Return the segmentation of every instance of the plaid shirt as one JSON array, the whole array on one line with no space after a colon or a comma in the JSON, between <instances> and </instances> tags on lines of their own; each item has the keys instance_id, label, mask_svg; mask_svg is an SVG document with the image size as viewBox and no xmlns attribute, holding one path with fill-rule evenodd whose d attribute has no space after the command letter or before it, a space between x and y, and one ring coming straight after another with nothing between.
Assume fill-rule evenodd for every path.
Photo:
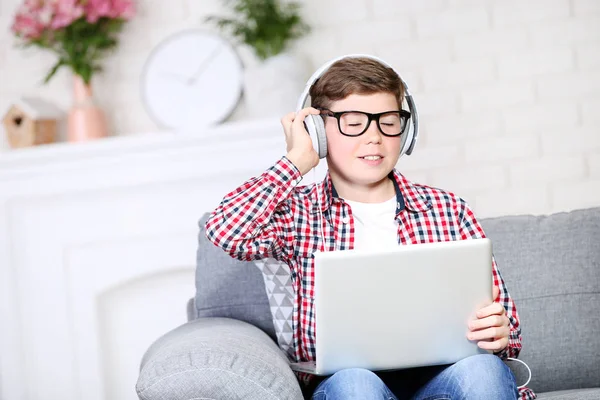
<instances>
[{"instance_id":1,"label":"plaid shirt","mask_svg":"<svg viewBox=\"0 0 600 400\"><path fill-rule=\"evenodd\" d=\"M322 183L305 186L298 186L302 178L301 173L285 156L260 176L250 179L225 197L206 223L207 238L235 258L248 261L265 258L274 258L290 266L295 293L292 321L294 357L296 361L310 361L315 359L314 264L312 254L317 251L345 250L354 248L354 223L350 208L337 194L328 174ZM398 226L397 238L399 244L413 244L479 238L483 238L485 234L465 201L451 193L434 188L412 183L395 170L389 173L395 187L397 200L396 219ZM493 259L493 279L500 292L498 302L505 307L510 323L509 345L497 355L502 358L518 356L521 346L519 317L515 306ZM532 399L536 396L529 388L520 389L521 399ZM322 243L321 232L324 236L326 243ZM319 214L319 204L323 219Z\"/></svg>"}]
</instances>

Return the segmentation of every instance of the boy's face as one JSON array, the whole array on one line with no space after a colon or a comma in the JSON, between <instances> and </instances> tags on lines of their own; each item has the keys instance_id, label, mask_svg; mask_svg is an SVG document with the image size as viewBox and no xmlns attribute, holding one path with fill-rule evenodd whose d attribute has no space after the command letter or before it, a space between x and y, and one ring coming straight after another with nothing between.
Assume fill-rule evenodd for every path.
<instances>
[{"instance_id":1,"label":"boy's face","mask_svg":"<svg viewBox=\"0 0 600 400\"><path fill-rule=\"evenodd\" d=\"M336 119L332 117L325 117L325 123L328 147L328 154L327 158L328 166L332 172L349 183L363 185L370 185L379 182L384 179L395 166L399 158L402 136L390 137L382 135L375 120L371 121L370 125L364 134L354 137L345 136L340 131ZM369 113L379 113L389 111L396 111L400 108L394 95L389 93L380 92L368 95L352 94L341 100L333 102L329 108L332 112L351 111L361 111ZM365 159L366 156L379 156L379 159L369 159Z\"/></svg>"}]
</instances>

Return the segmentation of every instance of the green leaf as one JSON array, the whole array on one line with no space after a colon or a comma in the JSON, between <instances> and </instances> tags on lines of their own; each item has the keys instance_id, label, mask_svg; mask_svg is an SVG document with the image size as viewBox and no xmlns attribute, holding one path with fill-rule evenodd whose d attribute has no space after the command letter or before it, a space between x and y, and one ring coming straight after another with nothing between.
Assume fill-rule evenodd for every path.
<instances>
[{"instance_id":1,"label":"green leaf","mask_svg":"<svg viewBox=\"0 0 600 400\"><path fill-rule=\"evenodd\" d=\"M50 80L62 66L66 65L65 61L63 59L59 59L47 74L44 79L44 84L47 84Z\"/></svg>"},{"instance_id":2,"label":"green leaf","mask_svg":"<svg viewBox=\"0 0 600 400\"><path fill-rule=\"evenodd\" d=\"M20 39L20 46L24 48L34 46L50 50L58 55L58 59L44 78L44 83L48 82L62 66L67 66L76 74L81 76L86 82L90 82L93 74L102 71L102 62L104 57L118 45L118 35L122 30L126 21L119 19L101 18L95 23L88 23L84 16L65 27L55 31L46 30L40 38L33 40Z\"/></svg>"},{"instance_id":3,"label":"green leaf","mask_svg":"<svg viewBox=\"0 0 600 400\"><path fill-rule=\"evenodd\" d=\"M205 17L206 22L213 24L223 32L252 47L256 55L261 59L265 59L283 52L291 40L297 39L309 33L310 27L302 21L300 13L300 4L295 2L283 3L279 0L223 0L231 8L237 19L214 16Z\"/></svg>"}]
</instances>

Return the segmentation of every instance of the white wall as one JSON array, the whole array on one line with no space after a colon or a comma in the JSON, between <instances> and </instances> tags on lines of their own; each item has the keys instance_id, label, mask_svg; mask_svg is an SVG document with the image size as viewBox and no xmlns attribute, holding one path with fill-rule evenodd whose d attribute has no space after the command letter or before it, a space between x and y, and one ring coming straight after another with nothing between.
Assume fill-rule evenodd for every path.
<instances>
[{"instance_id":1,"label":"white wall","mask_svg":"<svg viewBox=\"0 0 600 400\"><path fill-rule=\"evenodd\" d=\"M304 15L313 28L312 34L296 45L295 51L308 56L314 67L335 56L350 52L367 52L383 57L400 70L411 88L421 115L421 139L413 156L400 161L399 168L413 179L455 191L467 199L481 217L511 213L545 213L600 205L600 0L469 1L465 0L305 0ZM202 26L203 17L223 10L220 0L139 0L139 15L125 29L118 51L107 60L105 74L94 81L97 97L109 116L114 132L119 136L157 130L144 110L139 95L139 77L142 66L151 49L168 34L187 27ZM54 60L51 55L37 50L21 50L13 47L13 36L7 32L19 0L0 0L0 112L4 111L15 97L25 94L37 94L53 99L66 110L71 100L69 73L64 69L45 87L39 83ZM242 53L248 61L249 53L243 49Z\"/></svg>"}]
</instances>

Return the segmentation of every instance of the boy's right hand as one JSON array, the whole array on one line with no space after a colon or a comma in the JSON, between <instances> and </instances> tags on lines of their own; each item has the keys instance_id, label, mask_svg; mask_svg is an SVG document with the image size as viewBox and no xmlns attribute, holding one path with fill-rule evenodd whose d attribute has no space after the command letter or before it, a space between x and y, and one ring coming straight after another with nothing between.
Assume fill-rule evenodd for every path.
<instances>
[{"instance_id":1,"label":"boy's right hand","mask_svg":"<svg viewBox=\"0 0 600 400\"><path fill-rule=\"evenodd\" d=\"M320 111L312 107L308 107L296 112L292 112L284 116L281 120L286 138L287 148L287 153L286 157L297 167L303 176L313 168L317 166L319 162L319 157L313 146L311 139L303 123L305 118L310 114L319 115Z\"/></svg>"}]
</instances>

